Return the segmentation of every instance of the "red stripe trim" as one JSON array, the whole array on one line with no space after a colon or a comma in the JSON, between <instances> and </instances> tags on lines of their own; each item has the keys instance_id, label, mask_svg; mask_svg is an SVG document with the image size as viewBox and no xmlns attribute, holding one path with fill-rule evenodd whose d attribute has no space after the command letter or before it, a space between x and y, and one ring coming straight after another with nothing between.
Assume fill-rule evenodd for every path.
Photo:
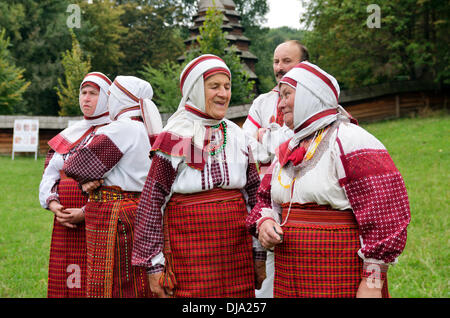
<instances>
[{"instance_id":1,"label":"red stripe trim","mask_svg":"<svg viewBox=\"0 0 450 318\"><path fill-rule=\"evenodd\" d=\"M331 115L337 114L337 110L335 109L331 109L320 112L314 115L301 125L301 126L294 130L294 133L296 133L312 124L312 123L321 118Z\"/></svg>"},{"instance_id":2,"label":"red stripe trim","mask_svg":"<svg viewBox=\"0 0 450 318\"><path fill-rule=\"evenodd\" d=\"M102 114L97 116L91 117L84 116L84 119L87 120L94 120L105 116L109 116L109 112L106 112Z\"/></svg>"},{"instance_id":3,"label":"red stripe trim","mask_svg":"<svg viewBox=\"0 0 450 318\"><path fill-rule=\"evenodd\" d=\"M330 88L333 92L335 96L337 101L338 101L338 94L335 87L332 83L330 79L322 73L310 66L303 63L301 63L294 67L304 69L312 73L317 76L325 82Z\"/></svg>"},{"instance_id":4,"label":"red stripe trim","mask_svg":"<svg viewBox=\"0 0 450 318\"><path fill-rule=\"evenodd\" d=\"M259 130L262 126L260 124L249 115L248 114L247 119L249 119Z\"/></svg>"},{"instance_id":5,"label":"red stripe trim","mask_svg":"<svg viewBox=\"0 0 450 318\"><path fill-rule=\"evenodd\" d=\"M85 78L89 76L96 76L102 79L110 85L112 84L111 80L107 77L104 75L100 73L92 72L94 73L88 73L85 77Z\"/></svg>"},{"instance_id":6,"label":"red stripe trim","mask_svg":"<svg viewBox=\"0 0 450 318\"><path fill-rule=\"evenodd\" d=\"M139 98L138 98L133 94L130 92L124 87L116 81L115 80L113 84L114 84L126 95L131 99L134 101L139 103Z\"/></svg>"},{"instance_id":7,"label":"red stripe trim","mask_svg":"<svg viewBox=\"0 0 450 318\"><path fill-rule=\"evenodd\" d=\"M188 105L185 105L185 109L190 112L202 118L207 119L214 119L208 115L209 114L204 113L199 110Z\"/></svg>"},{"instance_id":8,"label":"red stripe trim","mask_svg":"<svg viewBox=\"0 0 450 318\"><path fill-rule=\"evenodd\" d=\"M211 59L216 59L221 61L224 62L222 59L216 56L206 56L199 58L186 69L182 76L181 80L180 81L180 88L182 92L185 80L192 70L194 68L200 63L206 60Z\"/></svg>"},{"instance_id":9,"label":"red stripe trim","mask_svg":"<svg viewBox=\"0 0 450 318\"><path fill-rule=\"evenodd\" d=\"M60 134L59 134L53 138L48 142L48 145L56 152L62 154L66 154L80 142L95 129L95 126L92 126L77 140L75 142L71 143Z\"/></svg>"},{"instance_id":10,"label":"red stripe trim","mask_svg":"<svg viewBox=\"0 0 450 318\"><path fill-rule=\"evenodd\" d=\"M98 84L91 81L86 81L82 84L81 88L84 88L86 86L92 86L98 90L100 91L100 86Z\"/></svg>"},{"instance_id":11,"label":"red stripe trim","mask_svg":"<svg viewBox=\"0 0 450 318\"><path fill-rule=\"evenodd\" d=\"M122 114L129 111L140 110L140 105L136 105L138 106L134 106L124 109L117 114L114 119L115 120Z\"/></svg>"},{"instance_id":12,"label":"red stripe trim","mask_svg":"<svg viewBox=\"0 0 450 318\"><path fill-rule=\"evenodd\" d=\"M186 164L191 167L198 170L203 170L205 163L205 156L202 149L195 147L192 142L192 138L184 138L169 132L161 132L158 136L155 141L152 145L151 153L159 151L168 155L176 157L184 157L186 160Z\"/></svg>"},{"instance_id":13,"label":"red stripe trim","mask_svg":"<svg viewBox=\"0 0 450 318\"><path fill-rule=\"evenodd\" d=\"M281 83L285 82L284 83L292 85L295 89L297 85L297 81L289 77L284 77L280 80L280 84Z\"/></svg>"},{"instance_id":14,"label":"red stripe trim","mask_svg":"<svg viewBox=\"0 0 450 318\"><path fill-rule=\"evenodd\" d=\"M224 74L228 76L230 79L231 75L230 72L226 69L222 67L217 67L209 70L203 74L203 78L206 79L211 76L215 75L216 74Z\"/></svg>"}]
</instances>

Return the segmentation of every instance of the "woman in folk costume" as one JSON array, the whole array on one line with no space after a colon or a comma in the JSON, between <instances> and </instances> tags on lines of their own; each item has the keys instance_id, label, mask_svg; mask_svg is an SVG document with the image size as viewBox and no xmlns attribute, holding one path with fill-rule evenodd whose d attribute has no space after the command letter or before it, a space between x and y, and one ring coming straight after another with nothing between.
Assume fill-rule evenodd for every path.
<instances>
[{"instance_id":1,"label":"woman in folk costume","mask_svg":"<svg viewBox=\"0 0 450 318\"><path fill-rule=\"evenodd\" d=\"M159 297L254 297L255 281L255 264L264 265L265 252L256 240L255 255L260 261L254 261L252 237L246 232L245 219L255 202L255 195L260 182L256 167L252 160L248 142L242 130L234 123L224 118L230 101L231 93L230 70L221 58L207 54L196 58L185 67L180 76L182 98L177 112L172 116L152 147L152 164L138 208L133 251L133 264L147 269L152 292ZM258 266L257 285L261 283L265 271Z\"/></svg>"},{"instance_id":2,"label":"woman in folk costume","mask_svg":"<svg viewBox=\"0 0 450 318\"><path fill-rule=\"evenodd\" d=\"M263 178L258 194L258 202L247 220L247 226L251 233L258 237L264 247L275 248L275 274L274 297L388 297L386 274L389 264L395 264L405 245L410 215L409 202L404 182L386 149L376 138L354 123L349 114L338 104L339 86L335 79L315 65L303 61L286 74L281 81L281 104L286 123L295 133L294 137L279 147L277 157L269 173Z\"/></svg>"},{"instance_id":3,"label":"woman in folk costume","mask_svg":"<svg viewBox=\"0 0 450 318\"><path fill-rule=\"evenodd\" d=\"M46 159L45 168L39 189L39 197L42 207L50 210L55 214L50 251L48 285L48 297L58 297L65 298L86 296L86 250L84 213L82 209L87 202L87 198L78 187L78 183L73 179L66 176L62 170L65 161L75 154L77 150L85 144L98 128L109 123L110 121L107 105L108 98L107 94L111 81L103 73L93 72L86 75L80 86L79 104L84 115L84 119L64 130L49 141L50 150Z\"/></svg>"},{"instance_id":4,"label":"woman in folk costume","mask_svg":"<svg viewBox=\"0 0 450 318\"><path fill-rule=\"evenodd\" d=\"M112 122L97 131L90 142L66 162L64 168L65 173L79 182L85 191L90 193L85 210L87 253L87 297L149 297L148 281L144 269L131 266L131 254L133 238L133 227L136 209L151 163L149 156L151 145L150 141L162 130L162 123L160 115L152 100L153 90L149 83L138 78L130 76L117 76L109 90L109 112Z\"/></svg>"}]
</instances>

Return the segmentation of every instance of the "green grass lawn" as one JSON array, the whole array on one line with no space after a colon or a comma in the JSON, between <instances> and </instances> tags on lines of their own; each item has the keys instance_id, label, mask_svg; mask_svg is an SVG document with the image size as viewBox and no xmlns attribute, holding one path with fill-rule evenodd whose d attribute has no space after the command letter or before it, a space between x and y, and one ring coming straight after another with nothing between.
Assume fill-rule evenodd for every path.
<instances>
[{"instance_id":1,"label":"green grass lawn","mask_svg":"<svg viewBox=\"0 0 450 318\"><path fill-rule=\"evenodd\" d=\"M405 180L410 201L412 218L408 231L408 240L404 253L399 257L398 264L390 269L388 274L391 297L449 297L449 237L448 215L449 197L449 133L450 121L447 113L438 113L426 118L409 118L362 125L386 146ZM41 156L36 162L33 157L17 156L13 162L10 157L0 157L0 298L23 298L46 297L47 271L50 241L53 217L51 213L41 208L38 201L38 188L43 168L44 160Z\"/></svg>"}]
</instances>

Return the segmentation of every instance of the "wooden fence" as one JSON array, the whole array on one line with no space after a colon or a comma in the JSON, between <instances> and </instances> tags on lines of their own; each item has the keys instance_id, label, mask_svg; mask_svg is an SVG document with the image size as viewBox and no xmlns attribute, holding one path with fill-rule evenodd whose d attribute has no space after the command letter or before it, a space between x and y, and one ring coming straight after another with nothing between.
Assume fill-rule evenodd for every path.
<instances>
[{"instance_id":1,"label":"wooden fence","mask_svg":"<svg viewBox=\"0 0 450 318\"><path fill-rule=\"evenodd\" d=\"M442 108L447 109L448 99L448 92L432 83L414 82L400 82L361 88L352 90L342 91L340 95L340 104L360 122L368 122L414 115L428 109L435 109ZM54 136L62 130L67 127L69 120L78 120L82 117L20 116L0 116L0 154L5 155L11 155L12 149L13 130L14 120L30 118L39 120L39 155L45 155L48 150L47 142ZM246 118L251 104L245 105L231 106L228 111L227 118L242 126ZM164 124L171 114L162 114Z\"/></svg>"}]
</instances>

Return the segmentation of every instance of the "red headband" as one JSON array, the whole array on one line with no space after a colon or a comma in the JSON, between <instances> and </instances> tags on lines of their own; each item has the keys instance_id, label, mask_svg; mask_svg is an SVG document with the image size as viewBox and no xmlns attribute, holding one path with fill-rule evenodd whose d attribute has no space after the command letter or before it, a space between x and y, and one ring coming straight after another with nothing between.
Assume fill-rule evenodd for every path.
<instances>
[{"instance_id":1,"label":"red headband","mask_svg":"<svg viewBox=\"0 0 450 318\"><path fill-rule=\"evenodd\" d=\"M231 76L230 72L226 69L222 67L215 67L217 68L213 68L204 73L203 76L204 80L208 79L207 78L217 74L224 74L230 78L231 78Z\"/></svg>"},{"instance_id":2,"label":"red headband","mask_svg":"<svg viewBox=\"0 0 450 318\"><path fill-rule=\"evenodd\" d=\"M86 86L91 86L95 88L99 91L100 91L100 87L99 85L95 83L90 81L87 81L83 83L81 87L82 88L84 88Z\"/></svg>"}]
</instances>

